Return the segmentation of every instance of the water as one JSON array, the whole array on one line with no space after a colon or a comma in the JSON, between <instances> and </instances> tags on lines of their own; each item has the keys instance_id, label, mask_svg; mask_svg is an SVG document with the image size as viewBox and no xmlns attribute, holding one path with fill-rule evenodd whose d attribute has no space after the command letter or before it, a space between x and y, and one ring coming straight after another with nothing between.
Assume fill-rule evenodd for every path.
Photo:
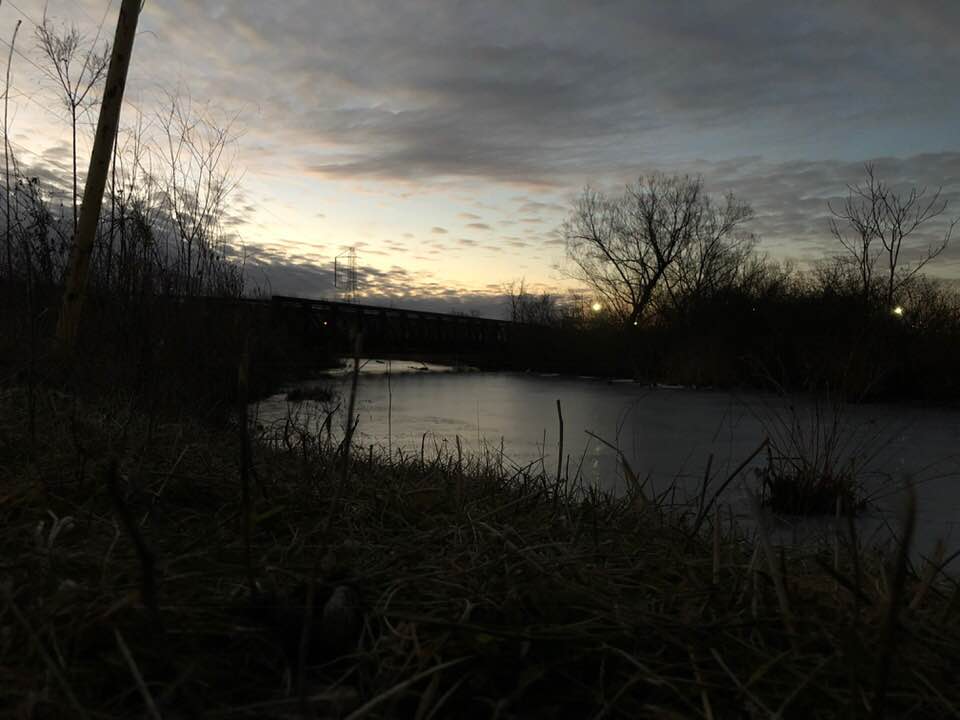
<instances>
[{"instance_id":1,"label":"water","mask_svg":"<svg viewBox=\"0 0 960 720\"><path fill-rule=\"evenodd\" d=\"M625 483L616 452L588 432L619 449L650 492L671 491L678 502L697 495L711 454L715 487L747 458L767 435L779 440L782 448L796 421L811 447L816 427L837 427L841 457L856 461L861 479L874 504L860 528L878 540L886 535L903 503L902 480L909 475L916 485L918 503L917 552L929 552L938 537L952 550L960 545L960 411L895 405L846 406L839 409L804 398L788 401L764 394L647 386L591 378L496 372L454 373L445 368L408 363L367 361L360 376L357 400L357 442L414 455L456 451L457 437L466 453L486 449L499 455L502 442L505 466L542 466L553 477L557 462L559 430L557 403L560 399L564 425L564 472L604 488L621 492ZM762 452L721 498L728 511L743 518L746 514L746 490L758 486L752 468L766 463ZM289 410L316 414L316 404L290 405L281 393L259 404L259 421L266 423L285 418ZM779 534L807 539L817 523L780 521ZM345 397L349 392L349 375L344 372L305 385L334 382ZM337 422L343 427L343 410Z\"/></svg>"}]
</instances>

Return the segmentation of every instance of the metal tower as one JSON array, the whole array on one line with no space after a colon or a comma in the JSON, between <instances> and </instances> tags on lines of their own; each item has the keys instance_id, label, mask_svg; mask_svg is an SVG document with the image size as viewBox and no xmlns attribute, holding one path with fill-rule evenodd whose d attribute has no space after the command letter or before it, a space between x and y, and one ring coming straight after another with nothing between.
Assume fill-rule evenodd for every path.
<instances>
[{"instance_id":1,"label":"metal tower","mask_svg":"<svg viewBox=\"0 0 960 720\"><path fill-rule=\"evenodd\" d=\"M334 266L334 283L337 290L341 291L346 302L355 302L358 283L356 248L352 246L345 251L335 257Z\"/></svg>"}]
</instances>

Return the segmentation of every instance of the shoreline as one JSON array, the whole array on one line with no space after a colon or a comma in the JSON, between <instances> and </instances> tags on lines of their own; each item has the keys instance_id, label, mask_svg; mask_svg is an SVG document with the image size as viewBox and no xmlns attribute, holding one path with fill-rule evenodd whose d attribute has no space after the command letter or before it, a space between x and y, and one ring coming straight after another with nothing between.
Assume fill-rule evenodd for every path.
<instances>
[{"instance_id":1,"label":"shoreline","mask_svg":"<svg viewBox=\"0 0 960 720\"><path fill-rule=\"evenodd\" d=\"M896 553L886 561L842 538L835 547L769 549L706 514L693 535L694 511L658 507L635 491L620 499L535 474L506 474L477 458L393 461L364 452L351 456L321 438L289 432L254 438L245 462L239 430L146 416L120 400L86 403L40 389L36 446L24 435L25 390L3 392L1 457L10 477L0 507L6 529L2 583L4 648L0 663L16 670L0 684L0 708L29 702L46 716L127 716L146 711L147 698L166 715L286 717L299 711L331 716L487 717L490 701L512 715L676 717L710 712L721 718L780 708L784 717L867 715L881 701L892 716L910 710L924 717L941 717L960 700L951 672L960 663L959 596L955 582ZM892 673L880 675L881 660L893 663Z\"/></svg>"}]
</instances>

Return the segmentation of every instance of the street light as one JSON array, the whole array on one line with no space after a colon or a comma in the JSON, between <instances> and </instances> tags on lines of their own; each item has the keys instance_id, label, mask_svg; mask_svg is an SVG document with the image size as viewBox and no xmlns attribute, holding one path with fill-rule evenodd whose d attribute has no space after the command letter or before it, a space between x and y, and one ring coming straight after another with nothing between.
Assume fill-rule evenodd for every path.
<instances>
[{"instance_id":1,"label":"street light","mask_svg":"<svg viewBox=\"0 0 960 720\"><path fill-rule=\"evenodd\" d=\"M902 317L904 314L904 309L902 306L898 305L892 309L892 314L898 317Z\"/></svg>"},{"instance_id":2,"label":"street light","mask_svg":"<svg viewBox=\"0 0 960 720\"><path fill-rule=\"evenodd\" d=\"M591 305L592 312L599 313L603 308L602 304L600 302L596 301Z\"/></svg>"}]
</instances>

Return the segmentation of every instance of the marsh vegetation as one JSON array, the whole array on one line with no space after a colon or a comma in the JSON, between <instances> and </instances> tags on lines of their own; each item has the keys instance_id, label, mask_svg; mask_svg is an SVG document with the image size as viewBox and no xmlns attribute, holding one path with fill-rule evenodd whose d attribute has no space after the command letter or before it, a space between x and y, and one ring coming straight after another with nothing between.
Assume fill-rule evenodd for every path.
<instances>
[{"instance_id":1,"label":"marsh vegetation","mask_svg":"<svg viewBox=\"0 0 960 720\"><path fill-rule=\"evenodd\" d=\"M776 547L763 523L747 534L710 504L674 505L633 485L619 496L569 483L567 476L504 469L494 457L428 453L397 460L280 425L261 429L245 455L239 432L147 415L119 398L91 402L45 389L37 402L42 433L31 443L25 433L28 396L22 387L3 392L0 454L8 479L0 509L4 519L3 616L3 706L27 715L85 717L134 715L412 717L624 716L937 717L946 717L960 700L952 675L960 656L958 585L943 573L943 554L914 564L909 553L913 523L907 513L899 543L884 557L864 544L851 524L814 547Z\"/></svg>"}]
</instances>

